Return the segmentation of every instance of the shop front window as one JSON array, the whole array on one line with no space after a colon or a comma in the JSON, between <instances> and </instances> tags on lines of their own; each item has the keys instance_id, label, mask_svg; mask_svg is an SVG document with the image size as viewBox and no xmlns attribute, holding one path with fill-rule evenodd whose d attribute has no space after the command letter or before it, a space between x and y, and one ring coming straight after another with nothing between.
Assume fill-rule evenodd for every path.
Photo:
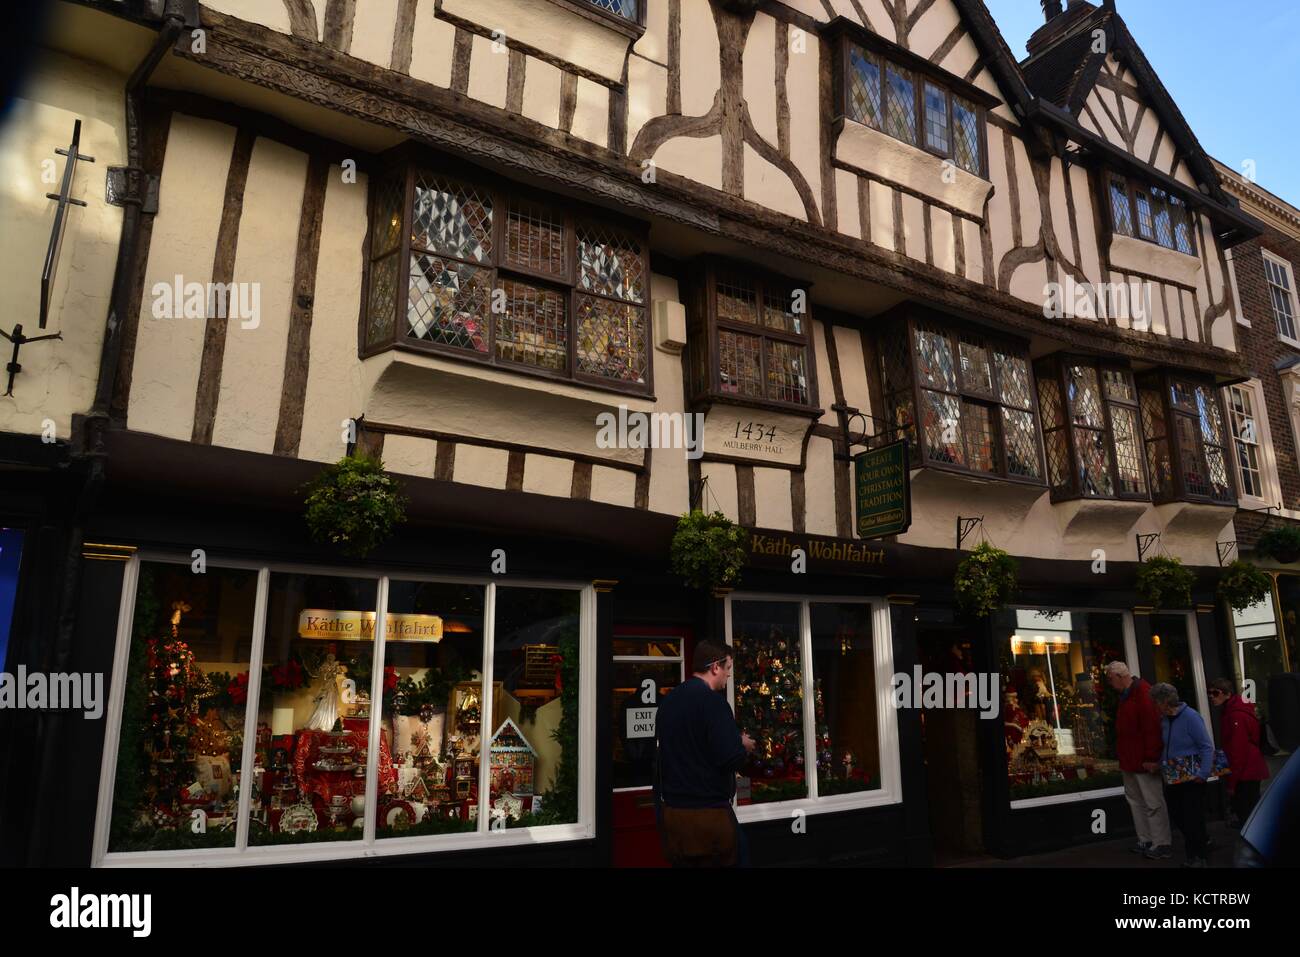
<instances>
[{"instance_id":1,"label":"shop front window","mask_svg":"<svg viewBox=\"0 0 1300 957\"><path fill-rule=\"evenodd\" d=\"M1152 642L1155 674L1152 684L1163 682L1173 685L1177 689L1181 701L1200 711L1200 700L1195 675L1188 615L1184 614L1151 615Z\"/></svg>"},{"instance_id":2,"label":"shop front window","mask_svg":"<svg viewBox=\"0 0 1300 957\"><path fill-rule=\"evenodd\" d=\"M1242 683L1249 682L1252 687L1256 703L1264 716L1268 714L1268 691L1269 677L1286 671L1282 645L1278 630L1273 596L1270 594L1263 600L1241 611L1232 608L1233 630L1237 652L1237 669Z\"/></svg>"},{"instance_id":3,"label":"shop front window","mask_svg":"<svg viewBox=\"0 0 1300 957\"><path fill-rule=\"evenodd\" d=\"M738 600L731 602L731 643L735 650L733 689L737 724L755 740L756 746L740 774L736 802L745 805L873 791L883 788L872 604L864 602L843 602Z\"/></svg>"},{"instance_id":4,"label":"shop front window","mask_svg":"<svg viewBox=\"0 0 1300 957\"><path fill-rule=\"evenodd\" d=\"M241 772L258 573L254 571L209 567L205 575L193 575L188 564L141 562L137 583L108 844L110 852L235 847L239 783L254 777Z\"/></svg>"},{"instance_id":5,"label":"shop front window","mask_svg":"<svg viewBox=\"0 0 1300 957\"><path fill-rule=\"evenodd\" d=\"M579 823L579 692L584 679L579 660L584 614L583 590L570 587L521 587L209 567L207 575L193 575L187 564L139 561L124 700L104 852L210 849L264 854L282 846L339 842L340 854L436 849L445 842L520 827Z\"/></svg>"},{"instance_id":6,"label":"shop front window","mask_svg":"<svg viewBox=\"0 0 1300 957\"><path fill-rule=\"evenodd\" d=\"M996 624L1002 679L1002 716L1010 797L1012 801L1116 787L1122 783L1115 744L1115 716L1119 698L1105 679L1104 668L1111 661L1124 659L1124 614L1114 611L1008 609L1000 613Z\"/></svg>"}]
</instances>

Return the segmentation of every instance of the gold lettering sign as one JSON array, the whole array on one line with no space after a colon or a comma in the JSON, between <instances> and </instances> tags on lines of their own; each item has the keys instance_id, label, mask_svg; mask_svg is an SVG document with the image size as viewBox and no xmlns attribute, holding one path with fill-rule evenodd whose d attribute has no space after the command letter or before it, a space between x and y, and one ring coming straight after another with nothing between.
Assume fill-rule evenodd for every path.
<instances>
[{"instance_id":1,"label":"gold lettering sign","mask_svg":"<svg viewBox=\"0 0 1300 957\"><path fill-rule=\"evenodd\" d=\"M376 613L371 611L304 609L299 614L298 633L301 638L369 641L374 639ZM440 616L413 614L391 614L386 615L386 641L440 641L443 636L443 620Z\"/></svg>"}]
</instances>

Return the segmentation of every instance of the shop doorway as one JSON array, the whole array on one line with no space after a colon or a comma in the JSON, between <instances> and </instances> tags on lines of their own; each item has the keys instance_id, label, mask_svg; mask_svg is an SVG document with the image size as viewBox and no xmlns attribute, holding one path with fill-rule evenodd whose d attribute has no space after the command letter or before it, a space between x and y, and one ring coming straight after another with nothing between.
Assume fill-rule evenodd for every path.
<instances>
[{"instance_id":1,"label":"shop doorway","mask_svg":"<svg viewBox=\"0 0 1300 957\"><path fill-rule=\"evenodd\" d=\"M936 864L945 865L980 856L985 852L983 836L983 771L980 760L980 720L978 709L926 708L922 709L923 749L927 772L929 817ZM916 627L918 658L924 673L968 673L983 669L982 654L970 628L953 623L951 610L918 608Z\"/></svg>"},{"instance_id":2,"label":"shop doorway","mask_svg":"<svg viewBox=\"0 0 1300 957\"><path fill-rule=\"evenodd\" d=\"M667 867L660 848L651 784L653 772L653 712L664 695L684 681L686 655L692 651L689 630L681 628L631 627L615 626L613 642L612 697L613 749L612 769L613 789L612 827L613 863L615 867Z\"/></svg>"}]
</instances>

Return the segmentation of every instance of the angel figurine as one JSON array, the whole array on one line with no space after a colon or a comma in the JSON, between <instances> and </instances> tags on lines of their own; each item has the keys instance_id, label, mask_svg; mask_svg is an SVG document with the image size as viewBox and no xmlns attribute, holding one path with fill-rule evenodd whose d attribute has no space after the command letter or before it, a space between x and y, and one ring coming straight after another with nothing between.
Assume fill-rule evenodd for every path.
<instances>
[{"instance_id":1,"label":"angel figurine","mask_svg":"<svg viewBox=\"0 0 1300 957\"><path fill-rule=\"evenodd\" d=\"M311 677L324 683L322 689L314 700L315 708L306 725L309 729L327 731L333 729L339 718L339 710L341 698L336 678L345 671L344 667L337 661L333 653L329 653Z\"/></svg>"}]
</instances>

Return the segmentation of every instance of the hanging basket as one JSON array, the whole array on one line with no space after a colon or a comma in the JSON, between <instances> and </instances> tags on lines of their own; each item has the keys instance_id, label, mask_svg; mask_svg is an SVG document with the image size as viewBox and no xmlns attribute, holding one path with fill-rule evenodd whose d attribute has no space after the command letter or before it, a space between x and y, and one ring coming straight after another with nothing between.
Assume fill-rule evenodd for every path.
<instances>
[{"instance_id":1,"label":"hanging basket","mask_svg":"<svg viewBox=\"0 0 1300 957\"><path fill-rule=\"evenodd\" d=\"M697 509L680 517L672 540L670 554L672 571L683 578L688 587L703 590L730 589L739 583L742 569L747 560L748 531L730 520L721 512L706 513Z\"/></svg>"},{"instance_id":2,"label":"hanging basket","mask_svg":"<svg viewBox=\"0 0 1300 957\"><path fill-rule=\"evenodd\" d=\"M1143 562L1137 572L1136 589L1139 595L1155 609L1168 608L1188 608L1192 604L1191 589L1195 581L1195 574L1183 565L1180 559L1162 556L1155 556Z\"/></svg>"},{"instance_id":3,"label":"hanging basket","mask_svg":"<svg viewBox=\"0 0 1300 957\"><path fill-rule=\"evenodd\" d=\"M1271 527L1262 533L1255 546L1256 553L1264 557L1269 557L1281 564L1290 564L1300 559L1300 528L1290 523Z\"/></svg>"},{"instance_id":4,"label":"hanging basket","mask_svg":"<svg viewBox=\"0 0 1300 957\"><path fill-rule=\"evenodd\" d=\"M360 557L368 554L389 537L395 525L404 520L406 500L396 479L385 472L381 460L359 454L345 457L327 468L303 489L306 493L304 517L312 537L318 544L334 546L347 555Z\"/></svg>"},{"instance_id":5,"label":"hanging basket","mask_svg":"<svg viewBox=\"0 0 1300 957\"><path fill-rule=\"evenodd\" d=\"M1014 598L1018 588L1018 562L1005 551L987 542L981 542L959 563L954 579L954 590L958 608L963 615L973 618L983 618L1005 606Z\"/></svg>"},{"instance_id":6,"label":"hanging basket","mask_svg":"<svg viewBox=\"0 0 1300 957\"><path fill-rule=\"evenodd\" d=\"M1219 580L1217 592L1219 597L1230 605L1235 611L1242 612L1264 600L1272 592L1272 578L1251 563L1238 559L1225 568Z\"/></svg>"}]
</instances>

